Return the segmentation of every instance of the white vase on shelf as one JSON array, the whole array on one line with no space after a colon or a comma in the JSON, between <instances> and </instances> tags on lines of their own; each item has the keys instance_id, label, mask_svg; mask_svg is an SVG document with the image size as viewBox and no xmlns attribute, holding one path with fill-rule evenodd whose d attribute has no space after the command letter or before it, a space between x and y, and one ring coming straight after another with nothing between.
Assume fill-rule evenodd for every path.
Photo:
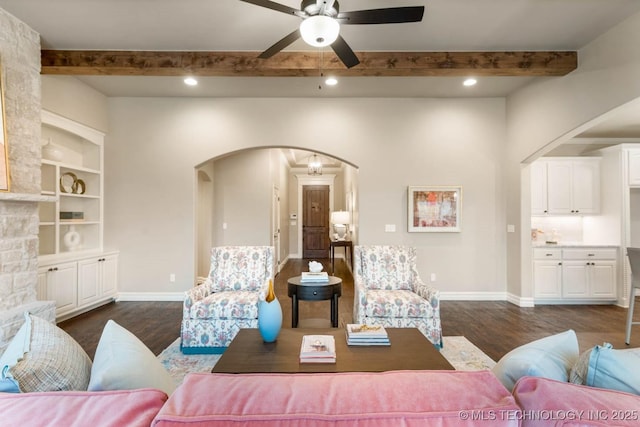
<instances>
[{"instance_id":1,"label":"white vase on shelf","mask_svg":"<svg viewBox=\"0 0 640 427\"><path fill-rule=\"evenodd\" d=\"M42 157L48 160L57 161L62 161L63 157L63 151L51 142L51 138L48 138L47 142L42 148Z\"/></svg>"},{"instance_id":2,"label":"white vase on shelf","mask_svg":"<svg viewBox=\"0 0 640 427\"><path fill-rule=\"evenodd\" d=\"M68 251L73 251L79 249L81 241L81 237L80 233L75 230L75 226L71 225L68 231L64 234L63 239L64 244Z\"/></svg>"}]
</instances>

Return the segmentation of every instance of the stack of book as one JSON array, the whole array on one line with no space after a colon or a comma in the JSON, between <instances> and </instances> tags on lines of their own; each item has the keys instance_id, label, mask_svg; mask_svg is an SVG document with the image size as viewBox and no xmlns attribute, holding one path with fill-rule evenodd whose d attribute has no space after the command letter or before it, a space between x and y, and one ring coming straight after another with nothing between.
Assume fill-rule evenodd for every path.
<instances>
[{"instance_id":1,"label":"stack of book","mask_svg":"<svg viewBox=\"0 0 640 427\"><path fill-rule=\"evenodd\" d=\"M318 273L310 272L302 272L301 277L301 284L318 283L325 283L329 282L328 272L316 272Z\"/></svg>"},{"instance_id":2,"label":"stack of book","mask_svg":"<svg viewBox=\"0 0 640 427\"><path fill-rule=\"evenodd\" d=\"M300 363L335 363L336 359L335 340L333 336L329 335L304 335L302 341L300 353Z\"/></svg>"},{"instance_id":3,"label":"stack of book","mask_svg":"<svg viewBox=\"0 0 640 427\"><path fill-rule=\"evenodd\" d=\"M373 326L358 324L347 324L347 345L375 346L373 345L382 346L386 346L390 345L389 337L384 327L377 325Z\"/></svg>"}]
</instances>

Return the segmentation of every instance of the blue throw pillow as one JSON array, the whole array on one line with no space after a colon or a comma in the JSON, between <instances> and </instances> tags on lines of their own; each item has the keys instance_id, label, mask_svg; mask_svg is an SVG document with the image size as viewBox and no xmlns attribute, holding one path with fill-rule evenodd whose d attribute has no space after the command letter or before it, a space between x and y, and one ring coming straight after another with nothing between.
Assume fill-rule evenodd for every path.
<instances>
[{"instance_id":1,"label":"blue throw pillow","mask_svg":"<svg viewBox=\"0 0 640 427\"><path fill-rule=\"evenodd\" d=\"M518 380L524 376L531 376L547 378L567 382L570 370L579 357L579 348L576 334L572 329L564 332L537 340L517 348L506 354L496 365L492 371L507 389L511 391Z\"/></svg>"},{"instance_id":2,"label":"blue throw pillow","mask_svg":"<svg viewBox=\"0 0 640 427\"><path fill-rule=\"evenodd\" d=\"M619 350L613 349L611 344L605 343L604 346L595 346L590 355L586 381L586 385L601 388L616 390L636 394L640 394L640 348L625 349Z\"/></svg>"}]
</instances>

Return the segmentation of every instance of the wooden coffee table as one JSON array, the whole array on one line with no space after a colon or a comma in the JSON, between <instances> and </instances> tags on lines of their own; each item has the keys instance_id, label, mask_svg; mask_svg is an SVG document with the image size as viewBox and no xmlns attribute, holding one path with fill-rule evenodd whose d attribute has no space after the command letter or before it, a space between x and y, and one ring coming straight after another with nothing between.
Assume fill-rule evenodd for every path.
<instances>
[{"instance_id":1,"label":"wooden coffee table","mask_svg":"<svg viewBox=\"0 0 640 427\"><path fill-rule=\"evenodd\" d=\"M426 339L417 328L387 328L391 346L347 346L345 329L288 328L281 331L275 343L264 343L257 329L241 329L212 370L216 373L285 373L354 372L378 372L394 370L454 370L453 366L444 358L431 342ZM299 352L303 335L331 335L335 336L337 359L335 364L313 363L299 363Z\"/></svg>"}]
</instances>

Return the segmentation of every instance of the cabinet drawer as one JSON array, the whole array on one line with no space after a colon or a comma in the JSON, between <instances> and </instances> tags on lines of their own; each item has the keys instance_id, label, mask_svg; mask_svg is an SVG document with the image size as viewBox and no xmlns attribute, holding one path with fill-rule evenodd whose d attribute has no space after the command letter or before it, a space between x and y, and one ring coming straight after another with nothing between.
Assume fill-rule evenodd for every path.
<instances>
[{"instance_id":1,"label":"cabinet drawer","mask_svg":"<svg viewBox=\"0 0 640 427\"><path fill-rule=\"evenodd\" d=\"M614 249L592 248L585 248L583 249L563 249L563 259L569 260L576 259L574 260L593 259L617 259L617 251Z\"/></svg>"},{"instance_id":2,"label":"cabinet drawer","mask_svg":"<svg viewBox=\"0 0 640 427\"><path fill-rule=\"evenodd\" d=\"M535 260L560 260L562 257L562 249L556 249L538 248L533 250L533 255Z\"/></svg>"}]
</instances>

